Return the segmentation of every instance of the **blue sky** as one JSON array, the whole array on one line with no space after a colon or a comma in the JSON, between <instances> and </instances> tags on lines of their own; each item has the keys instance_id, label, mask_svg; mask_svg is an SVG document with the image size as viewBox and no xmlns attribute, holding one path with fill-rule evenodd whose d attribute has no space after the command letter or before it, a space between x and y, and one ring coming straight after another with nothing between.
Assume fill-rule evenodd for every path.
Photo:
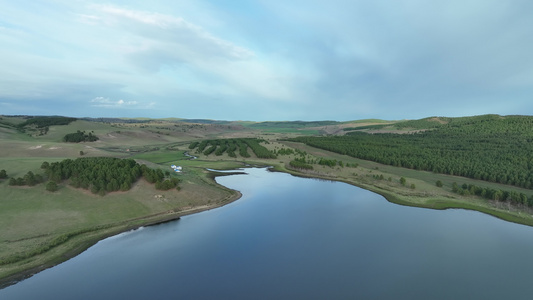
<instances>
[{"instance_id":1,"label":"blue sky","mask_svg":"<svg viewBox=\"0 0 533 300\"><path fill-rule=\"evenodd\" d=\"M52 1L0 0L0 114L65 115L79 117L170 117L230 120L296 120L415 119L432 116L460 116L486 114L533 114L533 1L469 0L430 1L424 0L351 0L233 1L183 0L155 1L102 1L62 0Z\"/></svg>"}]
</instances>

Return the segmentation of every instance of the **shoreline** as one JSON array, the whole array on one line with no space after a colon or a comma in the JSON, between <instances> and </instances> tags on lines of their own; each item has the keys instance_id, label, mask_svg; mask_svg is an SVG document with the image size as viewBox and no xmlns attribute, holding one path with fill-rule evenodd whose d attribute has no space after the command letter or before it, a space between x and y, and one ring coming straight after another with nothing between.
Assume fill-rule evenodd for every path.
<instances>
[{"instance_id":1,"label":"shoreline","mask_svg":"<svg viewBox=\"0 0 533 300\"><path fill-rule=\"evenodd\" d=\"M78 244L73 245L60 255L51 257L48 261L43 264L16 272L0 279L0 290L16 284L29 278L45 270L56 266L81 254L91 247L95 245L99 242L106 239L120 234L138 229L142 227L148 227L171 222L178 221L181 217L206 211L224 206L242 198L242 192L230 189L221 185L225 189L232 191L232 195L221 200L216 204L203 205L179 211L169 211L130 220L122 222L111 227L98 230L101 231L109 230L109 232L95 233L94 237L87 237L75 236L71 238L83 238ZM144 220L146 221L140 224L130 225L124 224L125 222ZM214 174L213 179L219 175ZM86 234L90 235L91 231Z\"/></svg>"},{"instance_id":2,"label":"shoreline","mask_svg":"<svg viewBox=\"0 0 533 300\"><path fill-rule=\"evenodd\" d=\"M347 179L331 177L317 174L310 174L302 173L296 170L286 168L283 170L274 167L269 171L287 173L299 177L327 180L346 183L372 192L383 196L388 202L404 206L414 207L439 210L456 209L462 209L480 212L502 220L508 222L533 227L533 216L526 218L521 217L508 211L504 211L488 206L478 205L474 203L470 203L465 200L459 199L446 199L443 197L433 197L427 196L418 198L426 200L421 203L410 201L401 195L393 192L385 190L377 186L369 184L355 182Z\"/></svg>"},{"instance_id":3,"label":"shoreline","mask_svg":"<svg viewBox=\"0 0 533 300\"><path fill-rule=\"evenodd\" d=\"M21 271L0 279L0 290L29 278L40 272L58 265L82 253L100 241L116 235L143 227L153 226L169 222L177 221L182 217L221 207L240 199L243 194L239 191L230 189L215 182L216 184L233 193L231 195L221 200L218 203L198 206L179 211L169 211L130 220L102 229L92 237L90 237L91 232L77 244L72 245L58 257L54 256L44 264ZM419 202L409 201L406 196L385 190L377 186L353 181L347 179L317 174L308 174L277 165L254 164L246 167L255 167L268 168L268 171L275 172L286 173L298 177L327 180L346 183L375 193L381 195L389 202L399 205L431 209L443 210L450 209L463 209L475 211L490 215L505 221L529 226L533 226L533 218L520 218L508 212L499 211L494 208L473 204L460 199L445 199L441 197L418 197L426 201ZM214 180L217 176L224 176L242 174L241 172L233 172L223 173L212 170L208 176ZM142 221L141 223L133 225L123 224L131 221Z\"/></svg>"}]
</instances>

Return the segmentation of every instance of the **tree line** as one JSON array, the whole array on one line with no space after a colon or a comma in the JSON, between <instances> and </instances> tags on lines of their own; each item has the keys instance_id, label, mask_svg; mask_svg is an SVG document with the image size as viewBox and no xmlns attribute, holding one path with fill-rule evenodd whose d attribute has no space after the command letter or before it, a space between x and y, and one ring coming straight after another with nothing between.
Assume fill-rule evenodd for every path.
<instances>
[{"instance_id":1,"label":"tree line","mask_svg":"<svg viewBox=\"0 0 533 300\"><path fill-rule=\"evenodd\" d=\"M358 163L352 163L344 162L340 160L323 158L323 157L314 158L308 155L307 152L297 149L288 149L282 148L277 151L278 154L288 155L295 154L295 158L289 162L289 166L296 169L309 170L314 170L313 165L318 164L318 165L327 166L331 168L340 167L340 168L349 167L358 168Z\"/></svg>"},{"instance_id":2,"label":"tree line","mask_svg":"<svg viewBox=\"0 0 533 300\"><path fill-rule=\"evenodd\" d=\"M460 187L455 181L452 185L452 190L453 192L463 196L478 196L485 199L511 203L511 204L516 205L522 205L530 207L533 207L533 196L529 197L523 193L512 191L508 191L499 189L485 188L481 187L471 184L462 184Z\"/></svg>"},{"instance_id":3,"label":"tree line","mask_svg":"<svg viewBox=\"0 0 533 300\"><path fill-rule=\"evenodd\" d=\"M31 117L22 123L21 123L16 127L23 128L27 126L32 126L32 125L38 128L42 128L51 126L56 125L67 125L71 123L72 122L78 120L75 118L66 117L58 116L41 116L37 117Z\"/></svg>"},{"instance_id":4,"label":"tree line","mask_svg":"<svg viewBox=\"0 0 533 300\"><path fill-rule=\"evenodd\" d=\"M292 167L297 169L312 170L314 169L314 167L306 162L305 159L299 158L295 158L295 159L290 161L289 164Z\"/></svg>"},{"instance_id":5,"label":"tree line","mask_svg":"<svg viewBox=\"0 0 533 300\"><path fill-rule=\"evenodd\" d=\"M351 132L344 136L310 137L299 137L290 140L304 143L311 146L346 155L389 165L413 169L431 171L437 173L462 176L480 180L512 185L532 189L533 185L533 117L524 116L507 116L487 115L483 116L447 119L448 123L431 130L410 134L395 134L391 133L371 134L360 132Z\"/></svg>"},{"instance_id":6,"label":"tree line","mask_svg":"<svg viewBox=\"0 0 533 300\"><path fill-rule=\"evenodd\" d=\"M45 181L45 178L40 174L35 174L31 171L28 171L23 177L19 177L17 178L11 177L7 183L11 186L26 186L24 185L30 186L34 186Z\"/></svg>"}]
</instances>

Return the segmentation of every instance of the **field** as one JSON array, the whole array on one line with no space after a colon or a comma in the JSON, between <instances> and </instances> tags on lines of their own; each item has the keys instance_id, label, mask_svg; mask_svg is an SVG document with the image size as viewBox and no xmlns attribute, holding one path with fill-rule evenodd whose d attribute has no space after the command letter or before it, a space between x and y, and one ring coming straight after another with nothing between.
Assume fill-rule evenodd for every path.
<instances>
[{"instance_id":1,"label":"field","mask_svg":"<svg viewBox=\"0 0 533 300\"><path fill-rule=\"evenodd\" d=\"M512 206L471 196L465 197L452 192L453 182L510 190L533 196L532 190L461 177L389 166L323 150L286 140L293 137L319 133L344 135L347 131L342 128L365 128L376 125L392 126L395 121L367 120L348 122L274 122L256 124L252 122L219 122L204 120L191 121L176 119L154 120L78 120L66 125L48 126L46 134L39 134L43 129L35 128L22 131L15 125L24 123L24 118L1 116L0 121L0 170L5 169L9 177L22 177L28 172L43 174L41 164L45 161L50 163L82 157L105 157L131 158L151 168L167 171L181 180L179 188L163 191L143 179L137 181L129 191L108 193L104 197L70 186L67 181L59 184L59 191L47 192L44 183L33 186L10 186L7 179L0 179L0 226L5 229L0 232L0 286L5 286L16 280L56 264L77 254L104 237L135 228L177 218L183 215L223 205L240 197L239 193L216 184L214 178L217 174L206 169L232 169L249 165L273 166L275 170L296 175L342 181L374 191L399 204L439 209L450 208L462 208L478 210L512 222L533 225L533 220L529 208ZM250 157L209 154L188 147L192 142L205 140L253 138L266 141L260 145L275 153L283 149L292 149L290 154L278 154L276 158L259 158L249 149ZM302 158L315 162L324 159L342 162L342 166L313 165L313 170L296 169L290 166L291 161ZM97 142L67 143L62 141L64 135L78 131L91 132L99 138ZM169 165L180 165L184 172L175 174ZM428 122L408 123L410 129ZM444 184L442 188L435 185L438 180ZM399 132L404 132L402 126L395 126ZM198 158L192 160L185 152Z\"/></svg>"}]
</instances>

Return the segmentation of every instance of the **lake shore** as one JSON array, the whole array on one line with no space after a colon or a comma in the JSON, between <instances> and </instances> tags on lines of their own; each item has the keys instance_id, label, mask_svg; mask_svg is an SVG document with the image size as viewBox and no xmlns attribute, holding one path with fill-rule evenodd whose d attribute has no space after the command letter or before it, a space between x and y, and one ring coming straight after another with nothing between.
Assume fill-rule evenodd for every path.
<instances>
[{"instance_id":1,"label":"lake shore","mask_svg":"<svg viewBox=\"0 0 533 300\"><path fill-rule=\"evenodd\" d=\"M230 190L232 192L230 196L210 204L197 206L175 211L169 211L122 222L100 230L91 231L86 234L82 234L73 237L63 244L56 247L62 249L51 249L51 251L60 253L54 253L43 263L36 266L26 267L24 262L14 271L6 277L0 279L0 289L13 285L38 273L58 265L80 254L100 241L110 237L144 227L151 226L179 220L181 217L214 209L231 203L241 198L242 194L238 191L234 190ZM215 174L211 177L224 176L228 174ZM135 222L135 225L125 224ZM0 270L4 267L0 266Z\"/></svg>"},{"instance_id":2,"label":"lake shore","mask_svg":"<svg viewBox=\"0 0 533 300\"><path fill-rule=\"evenodd\" d=\"M390 202L401 205L442 210L447 209L464 209L477 211L488 214L506 221L533 226L533 218L494 208L479 202L466 201L462 199L454 199L441 196L423 196L404 188L403 194L396 190L388 190L374 184L363 183L359 178L348 178L337 176L329 176L325 174L302 172L279 165L273 164L269 171L286 173L300 177L319 179L342 182L371 191L382 196ZM118 225L81 237L76 237L65 244L66 248L58 255L53 256L45 263L29 268L21 267L20 271L15 272L7 277L0 279L0 288L5 288L44 270L52 267L80 254L103 239L125 232L137 229L141 227L150 226L177 220L183 216L202 212L220 207L240 199L243 195L238 191L232 190L232 195L216 203L191 207L177 211L170 211L137 219L135 225ZM214 180L218 176L225 176L243 173L230 171L222 173L210 172L208 177ZM252 163L246 167L268 167L262 163Z\"/></svg>"},{"instance_id":3,"label":"lake shore","mask_svg":"<svg viewBox=\"0 0 533 300\"><path fill-rule=\"evenodd\" d=\"M388 201L399 205L440 210L451 209L463 209L481 212L506 221L523 225L533 226L533 215L523 213L519 210L512 211L493 207L486 201L478 201L476 199L461 197L452 198L447 195L422 195L407 191L403 194L396 191L388 190L376 185L363 183L363 182L347 178L342 178L318 174L314 174L291 169L280 169L279 167L271 169L274 171L288 173L295 176L343 182L352 185L371 191L382 196Z\"/></svg>"}]
</instances>

